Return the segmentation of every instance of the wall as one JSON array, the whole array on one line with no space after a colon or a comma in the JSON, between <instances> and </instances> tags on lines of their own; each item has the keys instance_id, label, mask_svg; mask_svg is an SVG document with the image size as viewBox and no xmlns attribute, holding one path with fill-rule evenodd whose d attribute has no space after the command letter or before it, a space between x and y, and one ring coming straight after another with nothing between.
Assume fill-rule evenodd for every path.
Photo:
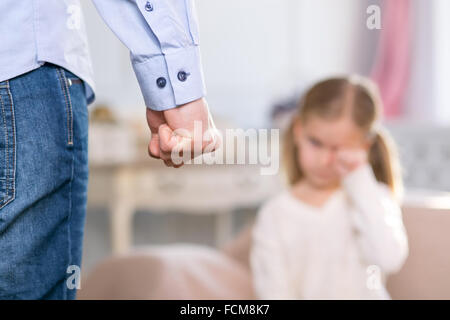
<instances>
[{"instance_id":1,"label":"wall","mask_svg":"<svg viewBox=\"0 0 450 320\"><path fill-rule=\"evenodd\" d=\"M368 0L279 0L275 1L263 0L197 0L203 61L210 107L214 114L227 118L243 128L269 126L269 114L272 104L278 99L290 95L297 89L302 89L313 81L331 74L351 72L368 73L374 53L373 44L378 31L368 31L366 25ZM127 49L118 41L101 19L90 1L82 1L85 15L98 88L98 102L107 102L117 109L124 117L144 112L143 101L130 65Z\"/></svg>"}]
</instances>

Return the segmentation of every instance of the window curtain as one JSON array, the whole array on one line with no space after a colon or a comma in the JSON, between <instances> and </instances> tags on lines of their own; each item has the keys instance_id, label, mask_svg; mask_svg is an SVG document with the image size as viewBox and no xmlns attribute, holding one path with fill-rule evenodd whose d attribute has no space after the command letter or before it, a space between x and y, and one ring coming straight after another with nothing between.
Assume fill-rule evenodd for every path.
<instances>
[{"instance_id":1,"label":"window curtain","mask_svg":"<svg viewBox=\"0 0 450 320\"><path fill-rule=\"evenodd\" d=\"M384 0L381 7L382 28L380 34L374 66L371 73L371 78L378 84L384 105L384 114L385 118L396 118L402 115L404 111L404 100L407 89L410 72L411 27L411 4L410 0Z\"/></svg>"}]
</instances>

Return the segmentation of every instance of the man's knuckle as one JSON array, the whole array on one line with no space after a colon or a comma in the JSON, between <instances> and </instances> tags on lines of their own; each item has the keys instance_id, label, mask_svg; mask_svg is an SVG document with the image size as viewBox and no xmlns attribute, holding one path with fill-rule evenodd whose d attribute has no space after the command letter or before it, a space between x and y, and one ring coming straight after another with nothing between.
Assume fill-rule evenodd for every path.
<instances>
[{"instance_id":1,"label":"man's knuckle","mask_svg":"<svg viewBox=\"0 0 450 320\"><path fill-rule=\"evenodd\" d=\"M158 159L159 159L159 157L156 153L155 154L149 146L148 149L148 155L153 158Z\"/></svg>"},{"instance_id":2,"label":"man's knuckle","mask_svg":"<svg viewBox=\"0 0 450 320\"><path fill-rule=\"evenodd\" d=\"M161 144L161 148L160 146L162 152L166 153L170 153L171 151L171 147L169 145L165 144Z\"/></svg>"}]
</instances>

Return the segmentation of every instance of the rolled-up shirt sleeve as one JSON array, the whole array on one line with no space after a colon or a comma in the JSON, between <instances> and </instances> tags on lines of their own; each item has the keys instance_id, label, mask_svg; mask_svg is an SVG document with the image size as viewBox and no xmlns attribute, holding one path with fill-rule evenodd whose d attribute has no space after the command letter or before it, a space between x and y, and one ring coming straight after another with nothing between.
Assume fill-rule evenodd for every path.
<instances>
[{"instance_id":1,"label":"rolled-up shirt sleeve","mask_svg":"<svg viewBox=\"0 0 450 320\"><path fill-rule=\"evenodd\" d=\"M98 11L106 23L115 34L130 51L130 59L147 107L153 110L162 111L196 100L206 95L199 45L198 25L193 0L92 0Z\"/></svg>"}]
</instances>

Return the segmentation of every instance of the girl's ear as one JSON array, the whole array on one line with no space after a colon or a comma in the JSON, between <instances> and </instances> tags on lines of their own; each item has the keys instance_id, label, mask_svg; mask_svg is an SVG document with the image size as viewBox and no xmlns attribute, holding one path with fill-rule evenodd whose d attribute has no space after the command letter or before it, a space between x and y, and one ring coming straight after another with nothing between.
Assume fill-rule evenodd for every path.
<instances>
[{"instance_id":1,"label":"girl's ear","mask_svg":"<svg viewBox=\"0 0 450 320\"><path fill-rule=\"evenodd\" d=\"M375 140L374 136L370 135L368 135L365 140L363 147L365 151L369 151L373 144L374 144Z\"/></svg>"}]
</instances>

